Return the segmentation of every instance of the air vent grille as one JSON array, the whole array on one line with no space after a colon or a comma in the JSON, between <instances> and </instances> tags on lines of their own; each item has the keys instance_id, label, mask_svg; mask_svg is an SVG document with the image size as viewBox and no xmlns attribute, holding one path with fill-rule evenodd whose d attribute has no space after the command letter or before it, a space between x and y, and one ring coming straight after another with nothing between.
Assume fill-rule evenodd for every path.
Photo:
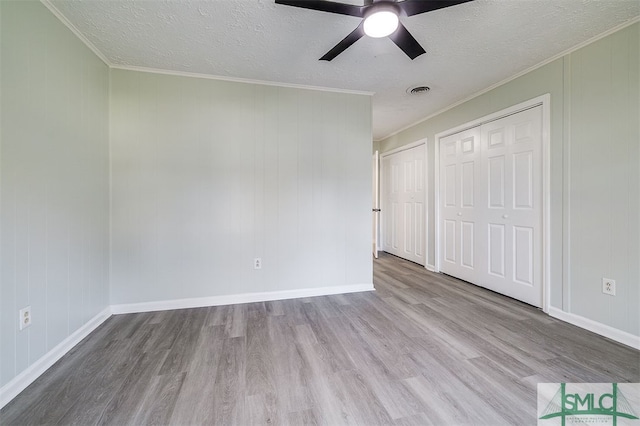
<instances>
[{"instance_id":1,"label":"air vent grille","mask_svg":"<svg viewBox=\"0 0 640 426\"><path fill-rule=\"evenodd\" d=\"M414 95L425 94L430 91L430 87L426 86L417 86L415 87L411 87L407 89L407 93Z\"/></svg>"}]
</instances>

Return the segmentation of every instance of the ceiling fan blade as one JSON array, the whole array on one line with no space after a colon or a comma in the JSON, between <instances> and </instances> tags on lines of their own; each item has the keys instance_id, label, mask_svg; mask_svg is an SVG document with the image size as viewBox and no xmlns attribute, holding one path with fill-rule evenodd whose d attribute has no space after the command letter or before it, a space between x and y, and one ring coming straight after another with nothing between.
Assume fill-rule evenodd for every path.
<instances>
[{"instance_id":1,"label":"ceiling fan blade","mask_svg":"<svg viewBox=\"0 0 640 426\"><path fill-rule=\"evenodd\" d=\"M349 4L345 4L332 1L320 0L275 0L275 3L278 4L326 12L359 17L364 17L364 6L358 6Z\"/></svg>"},{"instance_id":2,"label":"ceiling fan blade","mask_svg":"<svg viewBox=\"0 0 640 426\"><path fill-rule=\"evenodd\" d=\"M400 49L404 51L406 55L413 59L427 52L423 48L418 42L400 22L398 28L393 34L389 35L389 37Z\"/></svg>"},{"instance_id":3,"label":"ceiling fan blade","mask_svg":"<svg viewBox=\"0 0 640 426\"><path fill-rule=\"evenodd\" d=\"M474 0L405 0L397 3L407 16L411 16L435 10L449 7L468 2Z\"/></svg>"},{"instance_id":4,"label":"ceiling fan blade","mask_svg":"<svg viewBox=\"0 0 640 426\"><path fill-rule=\"evenodd\" d=\"M364 36L363 22L352 32L348 35L322 57L319 59L322 60L330 61L333 59L353 44L362 37Z\"/></svg>"}]
</instances>

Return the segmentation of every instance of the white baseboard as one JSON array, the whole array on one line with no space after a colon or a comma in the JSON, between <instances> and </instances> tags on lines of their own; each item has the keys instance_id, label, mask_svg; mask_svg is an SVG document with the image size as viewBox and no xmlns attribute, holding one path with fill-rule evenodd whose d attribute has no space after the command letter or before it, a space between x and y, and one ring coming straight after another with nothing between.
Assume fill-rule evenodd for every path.
<instances>
[{"instance_id":1,"label":"white baseboard","mask_svg":"<svg viewBox=\"0 0 640 426\"><path fill-rule=\"evenodd\" d=\"M631 347L640 350L640 336L636 336L627 332L622 331L601 323L576 314L566 312L554 307L549 307L548 314L553 317L572 324L608 338L615 341Z\"/></svg>"},{"instance_id":2,"label":"white baseboard","mask_svg":"<svg viewBox=\"0 0 640 426\"><path fill-rule=\"evenodd\" d=\"M375 291L373 284L356 284L354 285L338 286L268 292L252 293L207 297L160 301L129 304L112 305L101 312L55 347L0 389L0 410L77 344L113 314L133 313L199 307L236 304L309 297L369 291Z\"/></svg>"},{"instance_id":3,"label":"white baseboard","mask_svg":"<svg viewBox=\"0 0 640 426\"><path fill-rule=\"evenodd\" d=\"M101 312L0 389L0 410L77 344L113 314L133 313L177 309L247 303L309 297L370 291L375 291L373 284L356 284L352 285L268 292L252 293L160 301L129 304L112 305ZM549 315L631 347L640 350L640 337L575 314L565 312L557 308L549 307Z\"/></svg>"},{"instance_id":4,"label":"white baseboard","mask_svg":"<svg viewBox=\"0 0 640 426\"><path fill-rule=\"evenodd\" d=\"M108 307L102 311L48 352L23 371L0 389L0 409L7 404L21 392L25 389L83 339L111 316L111 309Z\"/></svg>"},{"instance_id":5,"label":"white baseboard","mask_svg":"<svg viewBox=\"0 0 640 426\"><path fill-rule=\"evenodd\" d=\"M428 271L432 272L435 272L435 266L427 263L426 265L425 263L425 267Z\"/></svg>"},{"instance_id":6,"label":"white baseboard","mask_svg":"<svg viewBox=\"0 0 640 426\"><path fill-rule=\"evenodd\" d=\"M114 314L134 313L178 309L238 304L299 298L359 292L370 291L374 290L373 284L356 284L352 285L325 287L267 292L249 293L229 295L194 298L159 301L128 304L112 305L110 310Z\"/></svg>"}]
</instances>

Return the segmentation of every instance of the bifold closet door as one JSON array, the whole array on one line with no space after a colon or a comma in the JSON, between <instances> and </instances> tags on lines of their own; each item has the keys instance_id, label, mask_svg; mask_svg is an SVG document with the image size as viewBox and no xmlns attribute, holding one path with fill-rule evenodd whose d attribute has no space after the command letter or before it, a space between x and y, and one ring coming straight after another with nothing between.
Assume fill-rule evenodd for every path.
<instances>
[{"instance_id":1,"label":"bifold closet door","mask_svg":"<svg viewBox=\"0 0 640 426\"><path fill-rule=\"evenodd\" d=\"M440 144L440 214L439 233L440 271L536 306L542 307L542 107L538 106L441 139Z\"/></svg>"},{"instance_id":2,"label":"bifold closet door","mask_svg":"<svg viewBox=\"0 0 640 426\"><path fill-rule=\"evenodd\" d=\"M383 235L383 244L382 249L387 252L411 261L425 265L425 157L424 144L416 147L383 157L382 163L383 173L383 204L382 209Z\"/></svg>"},{"instance_id":3,"label":"bifold closet door","mask_svg":"<svg viewBox=\"0 0 640 426\"><path fill-rule=\"evenodd\" d=\"M460 278L467 281L475 282L480 273L478 269L482 262L477 247L479 229L482 225L477 222L482 218L481 209L482 200L480 182L481 163L480 152L481 147L480 138L480 128L476 127L447 137L440 140L440 240L441 272Z\"/></svg>"},{"instance_id":4,"label":"bifold closet door","mask_svg":"<svg viewBox=\"0 0 640 426\"><path fill-rule=\"evenodd\" d=\"M542 107L539 106L483 125L481 129L483 145L482 155L486 170L484 174L488 193L485 217L486 237L482 239L482 249L487 255L485 282L491 289L538 307L542 307L542 166L541 157L542 135Z\"/></svg>"}]
</instances>

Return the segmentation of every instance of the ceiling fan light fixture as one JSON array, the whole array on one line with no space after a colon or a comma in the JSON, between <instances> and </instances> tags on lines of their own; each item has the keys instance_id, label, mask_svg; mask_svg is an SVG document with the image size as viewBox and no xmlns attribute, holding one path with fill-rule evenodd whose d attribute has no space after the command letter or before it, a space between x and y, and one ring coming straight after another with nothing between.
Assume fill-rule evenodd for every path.
<instances>
[{"instance_id":1,"label":"ceiling fan light fixture","mask_svg":"<svg viewBox=\"0 0 640 426\"><path fill-rule=\"evenodd\" d=\"M365 35L376 38L388 37L394 43L412 60L427 52L399 20L399 16L408 17L450 7L474 0L361 0L364 4L358 5L331 0L275 0L275 3L295 7L356 17L361 19L359 25L324 55L319 59L325 61L331 61Z\"/></svg>"},{"instance_id":2,"label":"ceiling fan light fixture","mask_svg":"<svg viewBox=\"0 0 640 426\"><path fill-rule=\"evenodd\" d=\"M368 37L379 38L388 36L397 30L399 23L399 18L397 12L385 8L385 9L376 10L372 13L368 14L365 19L363 25L364 32Z\"/></svg>"}]
</instances>

